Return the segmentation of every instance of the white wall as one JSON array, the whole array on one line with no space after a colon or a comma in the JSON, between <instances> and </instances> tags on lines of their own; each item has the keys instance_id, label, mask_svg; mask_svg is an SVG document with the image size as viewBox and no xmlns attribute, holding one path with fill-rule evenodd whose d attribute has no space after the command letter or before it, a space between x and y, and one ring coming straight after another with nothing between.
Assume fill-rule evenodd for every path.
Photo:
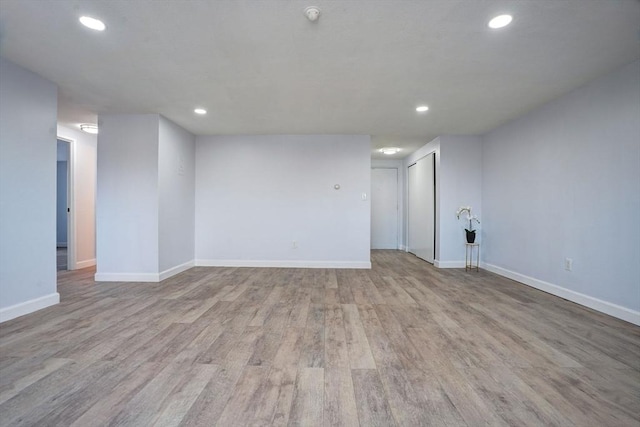
<instances>
[{"instance_id":1,"label":"white wall","mask_svg":"<svg viewBox=\"0 0 640 427\"><path fill-rule=\"evenodd\" d=\"M640 153L640 62L635 62L491 132L483 137L483 259L487 267L548 291L624 318L626 307L628 320L640 322ZM564 270L564 258L573 258L573 272Z\"/></svg>"},{"instance_id":2,"label":"white wall","mask_svg":"<svg viewBox=\"0 0 640 427\"><path fill-rule=\"evenodd\" d=\"M195 155L195 137L170 121L156 114L148 115L103 115L99 117L97 220L98 254L96 281L140 281L157 282L192 267L194 257Z\"/></svg>"},{"instance_id":3,"label":"white wall","mask_svg":"<svg viewBox=\"0 0 640 427\"><path fill-rule=\"evenodd\" d=\"M370 200L362 201L362 193L370 194L370 136L318 135L274 135L270 136L230 136L198 137L196 147L196 265L246 265L326 267L370 267ZM335 184L342 186L338 191L333 188ZM298 247L293 249L294 240Z\"/></svg>"},{"instance_id":4,"label":"white wall","mask_svg":"<svg viewBox=\"0 0 640 427\"><path fill-rule=\"evenodd\" d=\"M27 70L0 57L0 316L1 322L59 302L59 296L56 290L56 258L55 254L56 236L56 139L57 89L56 85Z\"/></svg>"},{"instance_id":5,"label":"white wall","mask_svg":"<svg viewBox=\"0 0 640 427\"><path fill-rule=\"evenodd\" d=\"M99 115L97 187L97 267L96 280L153 280L157 277L159 245L158 236L158 180L159 174L158 165L159 115Z\"/></svg>"},{"instance_id":6,"label":"white wall","mask_svg":"<svg viewBox=\"0 0 640 427\"><path fill-rule=\"evenodd\" d=\"M64 126L58 125L57 130L58 137L71 141L70 146L74 151L72 155L71 176L73 182L72 213L75 223L75 229L71 234L74 239L74 252L72 261L73 265L69 265L69 269L86 268L96 264L96 208L97 136Z\"/></svg>"},{"instance_id":7,"label":"white wall","mask_svg":"<svg viewBox=\"0 0 640 427\"><path fill-rule=\"evenodd\" d=\"M473 214L478 216L481 222L480 224L474 223L474 228L478 229L476 242L482 242L482 142L479 136L461 136L445 135L440 137L440 192L440 215L439 219L440 231L440 243L438 259L440 267L464 267L465 247L466 238L464 229L468 227L468 221L458 220L455 214L460 206L471 206Z\"/></svg>"},{"instance_id":8,"label":"white wall","mask_svg":"<svg viewBox=\"0 0 640 427\"><path fill-rule=\"evenodd\" d=\"M195 204L195 136L161 116L159 126L159 156L158 160L159 198L159 270L162 272L186 264L192 265L194 258Z\"/></svg>"}]
</instances>

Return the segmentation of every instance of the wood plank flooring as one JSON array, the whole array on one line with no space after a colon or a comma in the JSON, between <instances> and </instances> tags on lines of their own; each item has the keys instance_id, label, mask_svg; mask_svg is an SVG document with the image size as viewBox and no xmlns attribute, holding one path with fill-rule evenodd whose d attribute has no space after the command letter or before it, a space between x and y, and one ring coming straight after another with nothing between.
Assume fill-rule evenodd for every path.
<instances>
[{"instance_id":1,"label":"wood plank flooring","mask_svg":"<svg viewBox=\"0 0 640 427\"><path fill-rule=\"evenodd\" d=\"M197 267L160 283L94 283L92 269L58 273L62 304L0 324L0 425L5 426L367 426L640 426L640 328L484 271L440 270L402 251L372 251L372 270L221 268Z\"/></svg>"},{"instance_id":2,"label":"wood plank flooring","mask_svg":"<svg viewBox=\"0 0 640 427\"><path fill-rule=\"evenodd\" d=\"M68 252L66 247L57 247L56 250L56 263L57 271L67 270L67 252Z\"/></svg>"}]
</instances>

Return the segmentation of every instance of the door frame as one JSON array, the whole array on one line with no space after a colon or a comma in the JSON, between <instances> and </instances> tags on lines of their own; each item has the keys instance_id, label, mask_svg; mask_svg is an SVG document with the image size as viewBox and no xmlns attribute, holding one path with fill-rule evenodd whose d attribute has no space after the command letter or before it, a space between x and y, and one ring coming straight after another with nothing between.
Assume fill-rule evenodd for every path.
<instances>
[{"instance_id":1,"label":"door frame","mask_svg":"<svg viewBox=\"0 0 640 427\"><path fill-rule=\"evenodd\" d=\"M400 192L402 191L401 184L401 176L399 167L387 166L372 166L370 170L377 169L392 169L396 170L396 250L400 250L401 246L400 244L402 233L403 233L401 221L400 200Z\"/></svg>"},{"instance_id":2,"label":"door frame","mask_svg":"<svg viewBox=\"0 0 640 427\"><path fill-rule=\"evenodd\" d=\"M67 169L67 270L76 270L76 232L75 209L75 172L75 153L76 141L70 138L57 135L57 140L63 141L69 143L69 157Z\"/></svg>"}]
</instances>

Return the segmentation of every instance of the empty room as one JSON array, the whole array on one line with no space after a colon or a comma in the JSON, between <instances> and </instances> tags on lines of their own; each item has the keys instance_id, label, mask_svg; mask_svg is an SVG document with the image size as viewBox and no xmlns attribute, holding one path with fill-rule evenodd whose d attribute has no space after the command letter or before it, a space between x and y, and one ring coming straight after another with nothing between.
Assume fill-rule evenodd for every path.
<instances>
[{"instance_id":1,"label":"empty room","mask_svg":"<svg viewBox=\"0 0 640 427\"><path fill-rule=\"evenodd\" d=\"M0 0L0 426L640 426L640 4L638 0Z\"/></svg>"}]
</instances>

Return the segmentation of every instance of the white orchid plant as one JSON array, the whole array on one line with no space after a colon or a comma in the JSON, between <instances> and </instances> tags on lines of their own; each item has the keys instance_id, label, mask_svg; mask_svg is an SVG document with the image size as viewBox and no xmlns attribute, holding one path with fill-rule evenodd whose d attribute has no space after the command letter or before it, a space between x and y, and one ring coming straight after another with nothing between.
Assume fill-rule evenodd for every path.
<instances>
[{"instance_id":1,"label":"white orchid plant","mask_svg":"<svg viewBox=\"0 0 640 427\"><path fill-rule=\"evenodd\" d=\"M460 219L461 215L466 212L466 218L469 222L469 228L464 230L469 232L473 232L473 223L474 221L478 223L479 224L480 222L477 216L472 214L472 208L469 206L461 206L457 211L456 213L457 219Z\"/></svg>"}]
</instances>

